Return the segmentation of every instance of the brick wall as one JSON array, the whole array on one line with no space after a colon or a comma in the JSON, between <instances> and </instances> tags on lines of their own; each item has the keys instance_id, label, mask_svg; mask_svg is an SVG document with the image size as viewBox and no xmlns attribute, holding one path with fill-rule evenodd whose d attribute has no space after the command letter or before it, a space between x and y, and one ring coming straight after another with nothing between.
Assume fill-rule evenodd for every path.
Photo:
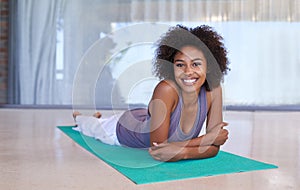
<instances>
[{"instance_id":1,"label":"brick wall","mask_svg":"<svg viewBox=\"0 0 300 190\"><path fill-rule=\"evenodd\" d=\"M0 104L8 103L7 102L7 92L8 64L8 32L8 14L9 16L8 1L10 0L0 0Z\"/></svg>"}]
</instances>

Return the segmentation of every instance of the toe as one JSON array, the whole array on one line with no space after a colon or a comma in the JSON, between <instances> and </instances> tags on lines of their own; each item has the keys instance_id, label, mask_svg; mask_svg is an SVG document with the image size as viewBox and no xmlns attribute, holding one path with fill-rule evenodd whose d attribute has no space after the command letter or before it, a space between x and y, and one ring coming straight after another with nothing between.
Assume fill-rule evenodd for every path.
<instances>
[{"instance_id":1,"label":"toe","mask_svg":"<svg viewBox=\"0 0 300 190\"><path fill-rule=\"evenodd\" d=\"M93 116L97 118L99 118L103 115L99 112L96 112Z\"/></svg>"}]
</instances>

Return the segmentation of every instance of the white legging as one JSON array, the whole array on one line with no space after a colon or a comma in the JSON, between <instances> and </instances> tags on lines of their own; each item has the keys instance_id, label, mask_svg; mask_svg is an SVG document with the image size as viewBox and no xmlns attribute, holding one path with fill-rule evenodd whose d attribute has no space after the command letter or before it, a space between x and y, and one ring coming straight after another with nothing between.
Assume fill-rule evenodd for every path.
<instances>
[{"instance_id":1,"label":"white legging","mask_svg":"<svg viewBox=\"0 0 300 190\"><path fill-rule=\"evenodd\" d=\"M82 133L87 136L93 137L98 140L106 144L113 145L120 145L116 133L116 125L121 115L122 114L117 114L119 115L114 115L108 118L99 118L99 119L92 116L88 116L78 115L75 120L77 127L72 128Z\"/></svg>"}]
</instances>

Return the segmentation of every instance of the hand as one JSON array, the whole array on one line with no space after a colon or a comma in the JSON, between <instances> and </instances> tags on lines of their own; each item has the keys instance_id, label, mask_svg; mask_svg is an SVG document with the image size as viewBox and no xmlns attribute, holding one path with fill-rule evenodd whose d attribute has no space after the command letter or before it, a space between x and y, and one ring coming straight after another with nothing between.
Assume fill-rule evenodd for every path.
<instances>
[{"instance_id":1,"label":"hand","mask_svg":"<svg viewBox=\"0 0 300 190\"><path fill-rule=\"evenodd\" d=\"M165 161L172 162L177 161L183 159L183 153L184 147L179 146L175 143L160 143L162 144L153 143L153 146L149 148L149 153L153 158L157 160L167 162Z\"/></svg>"},{"instance_id":2,"label":"hand","mask_svg":"<svg viewBox=\"0 0 300 190\"><path fill-rule=\"evenodd\" d=\"M214 145L219 146L224 144L227 141L229 132L227 132L229 131L223 128L228 125L228 123L222 122L206 135L209 135L211 140L213 146Z\"/></svg>"},{"instance_id":3,"label":"hand","mask_svg":"<svg viewBox=\"0 0 300 190\"><path fill-rule=\"evenodd\" d=\"M228 130L222 128L222 130L221 128L214 142L213 141L213 145L219 146L222 145L227 141L228 137Z\"/></svg>"}]
</instances>

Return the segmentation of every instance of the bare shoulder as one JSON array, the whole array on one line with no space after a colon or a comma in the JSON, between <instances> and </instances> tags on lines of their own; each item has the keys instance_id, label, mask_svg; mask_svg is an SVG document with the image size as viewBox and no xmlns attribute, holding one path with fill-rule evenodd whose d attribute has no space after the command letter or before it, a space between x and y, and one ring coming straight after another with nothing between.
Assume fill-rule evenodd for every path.
<instances>
[{"instance_id":1,"label":"bare shoulder","mask_svg":"<svg viewBox=\"0 0 300 190\"><path fill-rule=\"evenodd\" d=\"M222 94L222 88L220 84L219 86L218 86L210 91L209 93L211 93L211 95L216 96L218 96Z\"/></svg>"},{"instance_id":2,"label":"bare shoulder","mask_svg":"<svg viewBox=\"0 0 300 190\"><path fill-rule=\"evenodd\" d=\"M153 95L156 96L160 97L161 96L165 97L167 94L167 96L174 95L178 96L178 88L177 86L173 81L169 80L162 80L164 81L160 81L155 88Z\"/></svg>"},{"instance_id":3,"label":"bare shoulder","mask_svg":"<svg viewBox=\"0 0 300 190\"><path fill-rule=\"evenodd\" d=\"M158 99L164 102L167 106L172 108L172 111L176 104L177 105L179 99L178 92L178 88L174 81L168 80L163 80L158 83L154 90L153 95L151 100L155 100Z\"/></svg>"}]
</instances>

